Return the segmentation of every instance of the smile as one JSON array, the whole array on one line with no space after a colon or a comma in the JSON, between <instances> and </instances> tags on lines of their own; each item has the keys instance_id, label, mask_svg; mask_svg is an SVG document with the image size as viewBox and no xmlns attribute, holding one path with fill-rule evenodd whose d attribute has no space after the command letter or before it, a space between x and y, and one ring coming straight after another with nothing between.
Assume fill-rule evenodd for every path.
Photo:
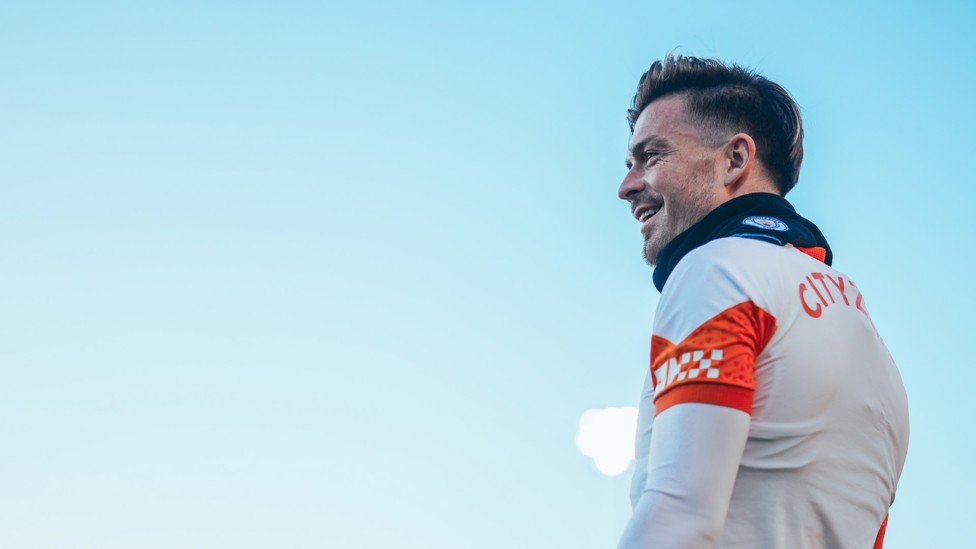
<instances>
[{"instance_id":1,"label":"smile","mask_svg":"<svg viewBox=\"0 0 976 549\"><path fill-rule=\"evenodd\" d=\"M660 207L641 206L635 209L633 213L634 216L639 222L644 223L648 221L652 217L660 210Z\"/></svg>"}]
</instances>

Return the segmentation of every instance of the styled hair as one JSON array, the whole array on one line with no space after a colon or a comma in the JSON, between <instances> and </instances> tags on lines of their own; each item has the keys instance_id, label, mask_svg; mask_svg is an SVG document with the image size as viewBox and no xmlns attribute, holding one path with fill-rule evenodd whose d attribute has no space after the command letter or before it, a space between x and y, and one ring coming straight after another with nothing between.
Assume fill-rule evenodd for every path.
<instances>
[{"instance_id":1,"label":"styled hair","mask_svg":"<svg viewBox=\"0 0 976 549\"><path fill-rule=\"evenodd\" d=\"M668 54L663 60L655 61L641 78L628 115L631 133L641 112L655 100L668 96L677 95L684 97L686 113L691 121L724 138L734 133L742 132L751 136L756 143L757 157L784 195L796 185L803 157L803 128L798 105L784 88L753 71L735 64L726 65L716 59Z\"/></svg>"}]
</instances>

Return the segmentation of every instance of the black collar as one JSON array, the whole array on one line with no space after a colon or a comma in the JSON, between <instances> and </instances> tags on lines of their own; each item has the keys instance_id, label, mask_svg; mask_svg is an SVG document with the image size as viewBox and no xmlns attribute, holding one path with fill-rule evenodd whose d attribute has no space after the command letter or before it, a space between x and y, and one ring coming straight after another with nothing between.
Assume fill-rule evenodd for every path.
<instances>
[{"instance_id":1,"label":"black collar","mask_svg":"<svg viewBox=\"0 0 976 549\"><path fill-rule=\"evenodd\" d=\"M825 264L832 264L832 253L822 233L813 223L798 215L793 207L785 198L769 193L753 193L734 198L718 206L697 223L676 237L660 252L657 265L653 273L653 282L658 290L662 291L669 276L683 257L696 248L718 238L731 237L742 237L758 239L782 246L788 243L800 248L823 248Z\"/></svg>"}]
</instances>

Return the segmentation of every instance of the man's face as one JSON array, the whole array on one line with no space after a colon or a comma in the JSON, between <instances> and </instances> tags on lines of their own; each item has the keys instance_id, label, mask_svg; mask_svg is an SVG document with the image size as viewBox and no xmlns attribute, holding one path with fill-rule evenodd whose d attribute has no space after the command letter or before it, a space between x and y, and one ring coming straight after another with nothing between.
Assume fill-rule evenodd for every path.
<instances>
[{"instance_id":1,"label":"man's face","mask_svg":"<svg viewBox=\"0 0 976 549\"><path fill-rule=\"evenodd\" d=\"M631 204L632 213L643 224L640 229L645 241L643 255L650 266L656 265L660 251L679 234L700 220L723 201L722 168L723 164L722 147L711 144L705 131L686 120L683 96L671 96L654 101L642 111L634 127L627 158L628 172L618 190L618 196Z\"/></svg>"}]
</instances>

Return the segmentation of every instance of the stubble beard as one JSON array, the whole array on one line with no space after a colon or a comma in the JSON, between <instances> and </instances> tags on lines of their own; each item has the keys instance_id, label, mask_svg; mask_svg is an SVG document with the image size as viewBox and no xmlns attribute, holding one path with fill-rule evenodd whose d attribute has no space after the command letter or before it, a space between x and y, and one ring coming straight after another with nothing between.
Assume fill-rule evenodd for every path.
<instances>
[{"instance_id":1,"label":"stubble beard","mask_svg":"<svg viewBox=\"0 0 976 549\"><path fill-rule=\"evenodd\" d=\"M698 182L691 187L697 191L685 200L675 199L667 200L664 207L657 215L663 215L662 219L645 240L643 253L646 263L654 268L658 263L660 253L673 239L698 222L713 209L703 182Z\"/></svg>"},{"instance_id":2,"label":"stubble beard","mask_svg":"<svg viewBox=\"0 0 976 549\"><path fill-rule=\"evenodd\" d=\"M644 260L651 267L655 267L658 262L658 258L660 253L666 245L672 241L675 236L680 233L675 228L674 224L669 222L654 230L645 241L643 250Z\"/></svg>"}]
</instances>

